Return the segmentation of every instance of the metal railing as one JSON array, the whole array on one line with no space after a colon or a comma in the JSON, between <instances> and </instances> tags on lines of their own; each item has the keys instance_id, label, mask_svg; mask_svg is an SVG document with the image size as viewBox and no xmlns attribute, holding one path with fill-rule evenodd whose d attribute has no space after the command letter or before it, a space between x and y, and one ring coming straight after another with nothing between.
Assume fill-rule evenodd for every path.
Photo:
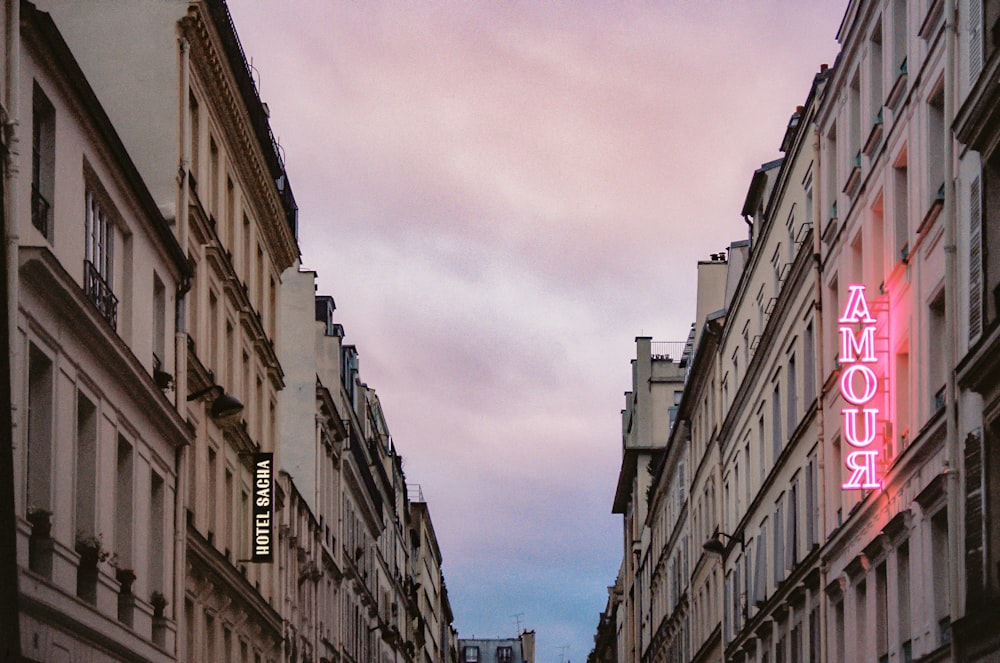
<instances>
[{"instance_id":1,"label":"metal railing","mask_svg":"<svg viewBox=\"0 0 1000 663\"><path fill-rule=\"evenodd\" d=\"M681 359L686 347L686 342L676 342L652 341L650 345L651 358L658 359L670 359L676 361Z\"/></svg>"},{"instance_id":2,"label":"metal railing","mask_svg":"<svg viewBox=\"0 0 1000 663\"><path fill-rule=\"evenodd\" d=\"M84 289L86 295L113 329L117 329L117 313L118 299L96 267L89 260L85 260Z\"/></svg>"}]
</instances>

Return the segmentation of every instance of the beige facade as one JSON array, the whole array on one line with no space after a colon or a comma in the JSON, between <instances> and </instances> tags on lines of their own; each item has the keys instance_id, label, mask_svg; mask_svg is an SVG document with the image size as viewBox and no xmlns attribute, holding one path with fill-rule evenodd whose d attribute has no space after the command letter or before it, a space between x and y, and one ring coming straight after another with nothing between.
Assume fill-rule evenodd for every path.
<instances>
[{"instance_id":1,"label":"beige facade","mask_svg":"<svg viewBox=\"0 0 1000 663\"><path fill-rule=\"evenodd\" d=\"M312 662L328 661L454 661L456 636L441 570L442 558L425 504L410 504L402 467L377 396L359 377L357 349L344 343L331 297L315 297L315 274L298 268L297 210L278 149L224 2L51 2L7 4L6 25L21 25L23 33L7 40L19 57L5 59L4 113L22 119L23 133L7 132L6 209L16 211L13 284L18 314L12 317L16 469L22 648L29 660Z\"/></svg>"},{"instance_id":2,"label":"beige facade","mask_svg":"<svg viewBox=\"0 0 1000 663\"><path fill-rule=\"evenodd\" d=\"M654 343L649 337L637 337L636 342L636 357L632 362L632 390L625 394L626 405L622 412L622 461L612 511L623 516L623 559L612 595L615 602L617 660L639 662L652 636L650 580L655 560L650 557L650 532L646 525L649 509L649 493L656 463L662 457L673 420L673 414L683 383L683 360L685 353L686 343Z\"/></svg>"},{"instance_id":3,"label":"beige facade","mask_svg":"<svg viewBox=\"0 0 1000 663\"><path fill-rule=\"evenodd\" d=\"M442 557L424 500L410 501L400 456L395 450L377 394L361 380L358 348L344 342L344 329L334 321L334 298L315 294L316 273L296 267L287 270L282 279L281 317L286 323L277 349L287 372L280 428L282 463L294 499L282 505L282 547L288 551L280 572L285 584L285 629L298 644L291 660L406 661L452 661L455 634L441 570ZM302 604L311 599L315 608Z\"/></svg>"},{"instance_id":4,"label":"beige facade","mask_svg":"<svg viewBox=\"0 0 1000 663\"><path fill-rule=\"evenodd\" d=\"M755 172L742 214L752 230L748 254L730 253L730 277L716 343L697 343L670 446L686 437L693 465L705 468L719 462L720 510L712 514L711 472L693 471L686 509L666 522L651 518L651 559L670 555L670 532L690 528L692 570L681 582L685 602L673 608L690 619L691 645L677 660L796 661L992 660L996 655L997 536L996 385L996 324L995 213L992 164L997 139L992 78L1000 62L995 35L1000 6L989 1L849 2L838 36L842 49L833 69L821 71L781 142L784 158ZM720 558L725 577L721 616L706 582L710 557ZM653 505L668 504L673 481L668 462L654 482ZM653 657L672 654L653 648Z\"/></svg>"},{"instance_id":5,"label":"beige facade","mask_svg":"<svg viewBox=\"0 0 1000 663\"><path fill-rule=\"evenodd\" d=\"M21 119L19 140L8 145L13 153L6 183L16 242L13 336L15 486L22 651L27 660L52 661L77 656L95 660L172 661L178 626L165 606L175 602L173 528L178 480L174 455L194 438L178 410L174 382L178 360L173 347L175 301L191 271L164 218L54 21L28 4L8 3L8 16L22 31L8 44L20 57L7 60L12 93L3 100L7 112Z\"/></svg>"}]
</instances>

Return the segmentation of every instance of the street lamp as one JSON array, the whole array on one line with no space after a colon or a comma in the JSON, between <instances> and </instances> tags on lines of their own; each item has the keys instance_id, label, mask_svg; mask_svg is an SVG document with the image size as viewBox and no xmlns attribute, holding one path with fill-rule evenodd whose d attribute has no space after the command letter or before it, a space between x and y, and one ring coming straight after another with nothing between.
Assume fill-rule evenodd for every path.
<instances>
[{"instance_id":1,"label":"street lamp","mask_svg":"<svg viewBox=\"0 0 1000 663\"><path fill-rule=\"evenodd\" d=\"M722 542L721 537L725 537L729 539L739 542L742 551L745 549L743 535L734 536L721 532L716 532L702 546L703 550L707 553L721 557L726 549L726 545Z\"/></svg>"},{"instance_id":2,"label":"street lamp","mask_svg":"<svg viewBox=\"0 0 1000 663\"><path fill-rule=\"evenodd\" d=\"M209 413L212 418L222 427L236 422L245 407L236 397L228 393L220 385L214 384L188 395L187 401L193 401L205 397L212 402Z\"/></svg>"}]
</instances>

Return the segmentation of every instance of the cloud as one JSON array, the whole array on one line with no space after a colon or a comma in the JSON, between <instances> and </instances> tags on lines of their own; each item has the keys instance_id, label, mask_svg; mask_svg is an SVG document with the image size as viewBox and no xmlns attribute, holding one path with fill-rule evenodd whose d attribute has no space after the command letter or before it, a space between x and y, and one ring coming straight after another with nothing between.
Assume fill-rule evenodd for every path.
<instances>
[{"instance_id":1,"label":"cloud","mask_svg":"<svg viewBox=\"0 0 1000 663\"><path fill-rule=\"evenodd\" d=\"M609 514L620 461L620 419L637 334L684 341L694 314L695 262L746 235L739 213L754 168L775 157L789 116L805 99L814 73L837 53L834 37L845 3L770 1L602 2L513 2L355 3L349 2L231 3L246 52L253 56L300 207L300 241L305 263L319 272L320 291L335 295L348 340L360 348L362 378L378 391L409 480L423 484L439 537L457 625L463 635L513 634L515 612L539 633L539 660L554 660L565 643L573 660L583 660L621 558L621 518Z\"/></svg>"}]
</instances>

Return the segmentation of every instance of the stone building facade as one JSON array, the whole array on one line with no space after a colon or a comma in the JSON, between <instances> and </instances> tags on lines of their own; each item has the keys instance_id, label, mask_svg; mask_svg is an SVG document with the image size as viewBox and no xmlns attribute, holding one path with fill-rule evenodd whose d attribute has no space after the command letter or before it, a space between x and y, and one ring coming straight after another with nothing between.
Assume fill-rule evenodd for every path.
<instances>
[{"instance_id":1,"label":"stone building facade","mask_svg":"<svg viewBox=\"0 0 1000 663\"><path fill-rule=\"evenodd\" d=\"M360 379L357 347L343 343L343 328L333 321L333 299L315 296L315 276L298 265L297 208L284 164L224 0L132 2L41 0L37 3L5 2L3 118L16 130L5 131L5 218L14 219L13 272L7 275L17 314L10 316L21 647L28 660L217 661L312 663L339 661L455 661L456 636L441 567L442 559L426 503L410 503L403 468L377 394Z\"/></svg>"},{"instance_id":2,"label":"stone building facade","mask_svg":"<svg viewBox=\"0 0 1000 663\"><path fill-rule=\"evenodd\" d=\"M1000 648L997 636L998 538L993 516L997 513L996 390L996 239L994 102L1000 4L978 0L850 1L837 34L842 49L832 69L822 68L780 142L782 159L765 164L753 175L742 213L751 234L743 252L728 251L729 284L711 321L699 309L696 325L710 331L695 346L665 458L686 452L694 469L680 492L669 462L652 480L652 505L687 497L672 519L649 518L650 560L668 558L678 532L689 531L689 570L678 582L682 602L628 618L634 622L689 619L690 644L675 651L669 637L654 637L631 651L618 646L618 660L825 661L993 660ZM708 591L712 558L724 570L721 592ZM639 578L635 593L655 591L655 575Z\"/></svg>"}]
</instances>

